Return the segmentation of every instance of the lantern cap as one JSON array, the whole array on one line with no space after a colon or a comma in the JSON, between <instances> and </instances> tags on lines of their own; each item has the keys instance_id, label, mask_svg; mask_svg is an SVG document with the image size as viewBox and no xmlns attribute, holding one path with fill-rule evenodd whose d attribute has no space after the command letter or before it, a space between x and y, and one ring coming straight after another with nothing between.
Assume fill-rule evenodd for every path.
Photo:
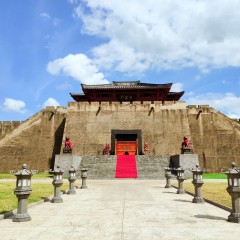
<instances>
[{"instance_id":1,"label":"lantern cap","mask_svg":"<svg viewBox=\"0 0 240 240\"><path fill-rule=\"evenodd\" d=\"M180 166L177 168L173 170L179 171L183 171L184 173L185 169L182 168L184 167Z\"/></svg>"},{"instance_id":2,"label":"lantern cap","mask_svg":"<svg viewBox=\"0 0 240 240\"><path fill-rule=\"evenodd\" d=\"M72 164L69 170L69 171L74 172L72 171L76 171L76 170Z\"/></svg>"},{"instance_id":3,"label":"lantern cap","mask_svg":"<svg viewBox=\"0 0 240 240\"><path fill-rule=\"evenodd\" d=\"M84 167L84 168L81 169L81 171L88 171L89 169Z\"/></svg>"},{"instance_id":4,"label":"lantern cap","mask_svg":"<svg viewBox=\"0 0 240 240\"><path fill-rule=\"evenodd\" d=\"M61 166L57 166L57 168L53 170L51 168L49 172L53 174L58 173L64 173L64 170L59 167Z\"/></svg>"},{"instance_id":5,"label":"lantern cap","mask_svg":"<svg viewBox=\"0 0 240 240\"><path fill-rule=\"evenodd\" d=\"M196 168L192 168L192 170L190 171L197 172L203 172L205 169L200 168L199 165L196 165Z\"/></svg>"},{"instance_id":6,"label":"lantern cap","mask_svg":"<svg viewBox=\"0 0 240 240\"><path fill-rule=\"evenodd\" d=\"M165 170L174 170L172 168L168 167L164 167Z\"/></svg>"},{"instance_id":7,"label":"lantern cap","mask_svg":"<svg viewBox=\"0 0 240 240\"><path fill-rule=\"evenodd\" d=\"M32 171L31 170L27 170L27 165L24 163L22 166L22 170L20 170L13 174L16 176L23 175L33 175Z\"/></svg>"},{"instance_id":8,"label":"lantern cap","mask_svg":"<svg viewBox=\"0 0 240 240\"><path fill-rule=\"evenodd\" d=\"M224 173L229 174L227 173L234 174L240 173L240 169L237 168L235 162L232 162L231 166L232 168L227 170L227 171Z\"/></svg>"}]
</instances>

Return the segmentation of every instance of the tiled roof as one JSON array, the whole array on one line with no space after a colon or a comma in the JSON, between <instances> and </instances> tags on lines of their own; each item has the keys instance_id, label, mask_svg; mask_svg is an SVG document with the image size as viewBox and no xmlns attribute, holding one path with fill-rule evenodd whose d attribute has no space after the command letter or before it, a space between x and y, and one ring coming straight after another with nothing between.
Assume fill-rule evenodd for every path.
<instances>
[{"instance_id":1,"label":"tiled roof","mask_svg":"<svg viewBox=\"0 0 240 240\"><path fill-rule=\"evenodd\" d=\"M85 94L83 93L70 93L71 96L85 96Z\"/></svg>"},{"instance_id":2,"label":"tiled roof","mask_svg":"<svg viewBox=\"0 0 240 240\"><path fill-rule=\"evenodd\" d=\"M114 81L114 82L110 84L92 85L81 84L83 90L84 89L121 89L138 88L142 89L145 88L171 88L172 84L172 83L163 84L159 84L141 83L140 81L122 82L118 82Z\"/></svg>"}]
</instances>

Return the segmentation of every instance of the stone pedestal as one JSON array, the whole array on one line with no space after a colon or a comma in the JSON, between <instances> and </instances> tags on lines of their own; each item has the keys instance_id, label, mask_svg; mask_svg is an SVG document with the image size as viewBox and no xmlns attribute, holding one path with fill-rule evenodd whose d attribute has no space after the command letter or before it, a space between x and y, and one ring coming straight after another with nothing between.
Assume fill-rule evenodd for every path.
<instances>
[{"instance_id":1,"label":"stone pedestal","mask_svg":"<svg viewBox=\"0 0 240 240\"><path fill-rule=\"evenodd\" d=\"M171 183L171 179L172 175L171 173L172 169L167 167L166 169L165 167L165 172L166 184L165 188L171 188L172 187Z\"/></svg>"},{"instance_id":2,"label":"stone pedestal","mask_svg":"<svg viewBox=\"0 0 240 240\"><path fill-rule=\"evenodd\" d=\"M81 172L82 184L80 188L81 189L87 189L87 187L86 182L88 169L87 168L83 168L82 170L81 168Z\"/></svg>"},{"instance_id":3,"label":"stone pedestal","mask_svg":"<svg viewBox=\"0 0 240 240\"><path fill-rule=\"evenodd\" d=\"M188 147L182 147L181 149L181 153L184 154L191 154L191 149Z\"/></svg>"},{"instance_id":4,"label":"stone pedestal","mask_svg":"<svg viewBox=\"0 0 240 240\"><path fill-rule=\"evenodd\" d=\"M192 182L195 188L195 193L194 197L192 201L194 203L199 203L197 204L201 203L199 204L205 203L205 201L202 196L201 192L201 188L203 184L203 181L199 180L200 181L193 180Z\"/></svg>"},{"instance_id":5,"label":"stone pedestal","mask_svg":"<svg viewBox=\"0 0 240 240\"><path fill-rule=\"evenodd\" d=\"M60 166L64 171L63 177L68 177L68 170L71 168L72 164L75 169L79 169L79 168L82 158L81 156L68 153L65 154L55 155L55 159L54 168L56 168L56 166ZM76 176L80 177L80 174L78 170L76 173Z\"/></svg>"},{"instance_id":6,"label":"stone pedestal","mask_svg":"<svg viewBox=\"0 0 240 240\"><path fill-rule=\"evenodd\" d=\"M70 148L63 148L63 153L66 154L67 153L72 154L72 149Z\"/></svg>"},{"instance_id":7,"label":"stone pedestal","mask_svg":"<svg viewBox=\"0 0 240 240\"><path fill-rule=\"evenodd\" d=\"M62 203L63 201L63 199L61 197L61 192L60 187L62 186L63 182L64 181L57 180L59 181L54 180L52 184L54 185L54 196L51 201L53 203Z\"/></svg>"},{"instance_id":8,"label":"stone pedestal","mask_svg":"<svg viewBox=\"0 0 240 240\"><path fill-rule=\"evenodd\" d=\"M175 155L170 157L170 167L175 168L179 168L180 166L185 169L185 171L184 173L186 178L191 178L192 176L191 168L195 168L196 165L199 165L198 155L196 154L178 154L180 155Z\"/></svg>"},{"instance_id":9,"label":"stone pedestal","mask_svg":"<svg viewBox=\"0 0 240 240\"><path fill-rule=\"evenodd\" d=\"M184 194L185 192L184 188L183 187L183 183L185 179L184 177L177 177L178 185L178 186L177 194Z\"/></svg>"},{"instance_id":10,"label":"stone pedestal","mask_svg":"<svg viewBox=\"0 0 240 240\"><path fill-rule=\"evenodd\" d=\"M32 191L31 192L31 188L30 190L15 190L14 192L18 198L18 204L17 213L14 217L12 221L15 222L23 222L30 221L31 219L31 218L27 211L28 199Z\"/></svg>"}]
</instances>

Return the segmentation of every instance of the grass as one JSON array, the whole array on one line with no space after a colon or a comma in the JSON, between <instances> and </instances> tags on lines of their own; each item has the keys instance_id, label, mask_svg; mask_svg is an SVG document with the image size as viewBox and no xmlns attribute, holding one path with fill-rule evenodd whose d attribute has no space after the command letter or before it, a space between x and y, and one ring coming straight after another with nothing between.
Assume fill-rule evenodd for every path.
<instances>
[{"instance_id":1,"label":"grass","mask_svg":"<svg viewBox=\"0 0 240 240\"><path fill-rule=\"evenodd\" d=\"M227 175L222 173L206 173L208 174L203 174L203 178L206 179L227 179Z\"/></svg>"},{"instance_id":2,"label":"grass","mask_svg":"<svg viewBox=\"0 0 240 240\"><path fill-rule=\"evenodd\" d=\"M37 173L39 174L35 174L31 177L34 179L38 179L51 178L52 176L52 174L42 173ZM0 173L0 179L16 179L16 176L12 174L8 173Z\"/></svg>"},{"instance_id":3,"label":"grass","mask_svg":"<svg viewBox=\"0 0 240 240\"><path fill-rule=\"evenodd\" d=\"M231 208L232 207L231 202L231 198L227 191L226 190L227 186L227 182L225 183L219 183L213 182L211 183L207 182L202 185L202 197L203 197L218 203ZM184 189L194 194L194 188L193 184L188 182L189 183L184 183ZM173 185L177 186L177 182Z\"/></svg>"},{"instance_id":4,"label":"grass","mask_svg":"<svg viewBox=\"0 0 240 240\"><path fill-rule=\"evenodd\" d=\"M14 194L14 190L16 186L16 182L0 182L0 214L4 214L5 213L13 210L17 208L17 198ZM28 200L28 203L32 203L48 197L52 195L53 195L54 189L50 179L49 183L33 183L31 186L32 192ZM61 191L67 190L69 186L69 182L64 182L64 183L61 188Z\"/></svg>"}]
</instances>

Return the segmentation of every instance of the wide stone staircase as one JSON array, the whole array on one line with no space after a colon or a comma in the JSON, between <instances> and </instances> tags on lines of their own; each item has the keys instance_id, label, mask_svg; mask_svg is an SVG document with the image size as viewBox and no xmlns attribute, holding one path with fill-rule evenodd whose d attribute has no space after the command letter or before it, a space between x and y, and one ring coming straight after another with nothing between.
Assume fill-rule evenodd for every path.
<instances>
[{"instance_id":1,"label":"wide stone staircase","mask_svg":"<svg viewBox=\"0 0 240 240\"><path fill-rule=\"evenodd\" d=\"M103 155L99 156L82 156L81 164L80 165L80 169L83 168L88 168L88 178L91 179L113 179L115 175L116 163L116 156L112 156Z\"/></svg>"},{"instance_id":2,"label":"wide stone staircase","mask_svg":"<svg viewBox=\"0 0 240 240\"><path fill-rule=\"evenodd\" d=\"M138 154L137 159L138 179L161 179L165 178L165 174L164 167L165 167L169 166L170 158L170 156L152 156L139 155Z\"/></svg>"},{"instance_id":3,"label":"wide stone staircase","mask_svg":"<svg viewBox=\"0 0 240 240\"><path fill-rule=\"evenodd\" d=\"M101 156L82 156L81 164L80 165L80 169L85 167L89 169L88 174L89 179L115 179L116 161L116 156L109 156L103 155ZM169 166L170 156L152 156L138 155L136 156L138 175L138 179L164 179L164 167Z\"/></svg>"}]
</instances>

